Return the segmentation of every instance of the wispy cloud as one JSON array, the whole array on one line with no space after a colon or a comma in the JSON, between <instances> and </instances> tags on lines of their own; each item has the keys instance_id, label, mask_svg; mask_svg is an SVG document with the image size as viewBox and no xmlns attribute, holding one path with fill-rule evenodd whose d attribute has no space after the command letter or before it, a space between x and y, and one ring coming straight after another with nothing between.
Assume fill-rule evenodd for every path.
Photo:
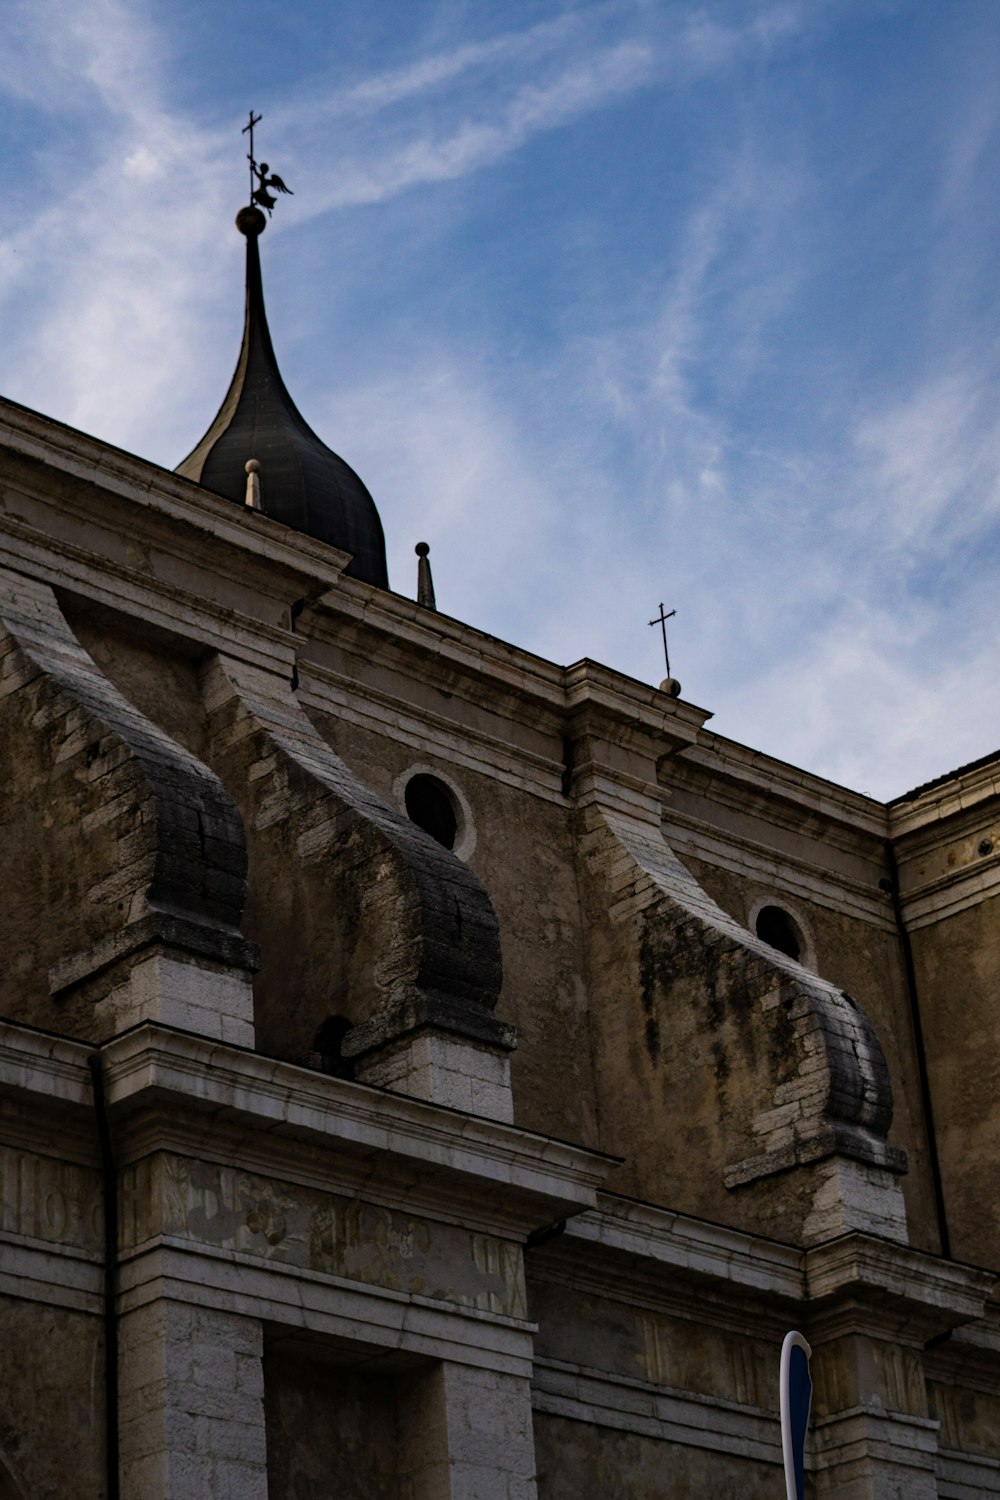
<instances>
[{"instance_id":1,"label":"wispy cloud","mask_svg":"<svg viewBox=\"0 0 1000 1500\"><path fill-rule=\"evenodd\" d=\"M653 76L653 52L643 43L624 42L599 55L566 69L554 82L526 85L490 119L464 120L436 134L428 134L389 150L379 159L341 162L314 199L312 212L384 201L412 187L457 179L499 162L541 132L553 130L647 84Z\"/></svg>"},{"instance_id":2,"label":"wispy cloud","mask_svg":"<svg viewBox=\"0 0 1000 1500\"><path fill-rule=\"evenodd\" d=\"M377 348L345 370L312 333L294 388L313 421L369 480L385 518L393 583L410 590L417 536L430 540L442 607L563 662L590 655L658 680L657 636L645 624L661 596L678 605L676 667L691 697L716 710L719 730L886 795L988 747L976 737L1000 725L959 730L996 646L982 549L1000 509L1000 444L995 361L960 299L984 258L975 211L995 145L998 102L992 82L942 107L939 190L926 212L925 302L906 311L926 341L922 356L872 395L859 342L867 330L821 323L822 272L853 275L848 255L810 231L810 210L839 213L805 125L813 103L796 94L800 125L767 121L759 101L768 79L866 6L820 3L694 4L606 0L493 31L462 32L389 68L331 77L305 59L299 78L264 98L269 156L297 190L269 235L268 256L315 244L333 226L354 260L329 258L328 302L355 285ZM117 0L36 0L9 5L0 24L0 87L37 126L36 201L0 232L1 388L12 396L133 450L173 463L207 425L236 355L241 243L219 229L231 219L236 133L207 89L198 115L177 108L176 51L145 8ZM455 223L489 210L493 168L529 174L533 147L587 128L665 109L683 127L655 169L679 159L677 191L668 197L647 166L648 132L634 156L610 150L599 191L626 208L658 188L664 211L638 248L623 234L601 292L587 301L587 237L607 228L553 203L552 245L568 223L578 236L576 282L557 252L545 334L510 333L529 347L511 355L497 310L440 326L416 304L383 335L379 286L364 264L379 236L419 223L427 287L470 269ZM316 295L284 278L281 293L299 326L311 324ZM795 324L812 316L823 331L811 347ZM952 581L963 557L969 585L956 600ZM837 365L840 380L823 385L823 364ZM600 164L578 162L582 185Z\"/></svg>"},{"instance_id":3,"label":"wispy cloud","mask_svg":"<svg viewBox=\"0 0 1000 1500\"><path fill-rule=\"evenodd\" d=\"M202 335L219 327L206 285L220 282L232 249L216 249L217 225L229 213L225 195L231 142L169 109L168 49L145 13L118 0L81 0L68 18L59 0L11 6L6 23L9 88L22 90L40 109L81 120L80 147L59 183L59 194L0 239L0 291L44 305L44 317L11 318L0 378L9 392L119 443L156 452L170 421L168 392L186 390L181 375ZM740 29L711 24L698 9L665 26L658 9L605 3L473 44L463 44L328 92L306 89L304 98L269 110L269 123L311 186L283 208L289 226L337 208L384 202L415 188L468 177L520 150L531 140L666 78L679 85L729 64L735 49L762 46L759 15ZM350 134L338 130L332 154L328 121L355 116ZM792 7L766 7L761 15L790 16ZM422 102L416 123L405 108L414 98ZM434 101L434 124L424 124L425 101Z\"/></svg>"},{"instance_id":4,"label":"wispy cloud","mask_svg":"<svg viewBox=\"0 0 1000 1500\"><path fill-rule=\"evenodd\" d=\"M471 74L508 72L515 64L522 74L526 66L535 66L553 55L563 55L575 45L579 46L601 21L627 18L632 8L614 0L520 29L499 33L484 41L460 44L326 92L313 85L308 102L298 99L281 107L275 119L283 127L300 128L304 115L312 124L329 119L366 116L431 93L438 95L444 86Z\"/></svg>"},{"instance_id":5,"label":"wispy cloud","mask_svg":"<svg viewBox=\"0 0 1000 1500\"><path fill-rule=\"evenodd\" d=\"M791 4L765 6L740 25L725 25L709 18L701 8L671 12L613 2L591 6L546 23L430 56L410 65L323 94L314 91L310 108L285 106L275 120L291 148L333 158L325 170L315 161L311 213L384 201L414 187L454 180L498 163L534 138L654 85L684 87L734 65L741 57L763 55L805 25L803 7ZM436 120L430 131L393 111L392 106L433 95ZM363 119L374 114L385 115L376 138L342 135L344 118ZM449 92L447 86L464 80L473 86Z\"/></svg>"},{"instance_id":6,"label":"wispy cloud","mask_svg":"<svg viewBox=\"0 0 1000 1500\"><path fill-rule=\"evenodd\" d=\"M986 521L1000 522L1000 414L994 381L985 370L961 369L935 375L880 413L864 418L855 434L869 471L870 495L879 497L877 509L869 501L864 513L869 527L875 526L884 536L882 551L945 546L975 534Z\"/></svg>"}]
</instances>

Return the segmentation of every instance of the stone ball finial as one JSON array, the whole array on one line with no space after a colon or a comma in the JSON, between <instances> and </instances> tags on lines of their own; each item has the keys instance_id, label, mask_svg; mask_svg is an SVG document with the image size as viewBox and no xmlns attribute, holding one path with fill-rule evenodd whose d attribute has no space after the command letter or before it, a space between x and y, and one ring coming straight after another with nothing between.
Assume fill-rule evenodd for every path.
<instances>
[{"instance_id":1,"label":"stone ball finial","mask_svg":"<svg viewBox=\"0 0 1000 1500\"><path fill-rule=\"evenodd\" d=\"M261 492L261 482L259 476L261 469L261 463L254 458L247 460L244 467L247 476L245 496L245 504L249 509L258 511L262 509Z\"/></svg>"},{"instance_id":2,"label":"stone ball finial","mask_svg":"<svg viewBox=\"0 0 1000 1500\"><path fill-rule=\"evenodd\" d=\"M677 698L680 696L682 690L680 682L675 677L666 677L660 684L660 691L665 693L672 697Z\"/></svg>"},{"instance_id":3,"label":"stone ball finial","mask_svg":"<svg viewBox=\"0 0 1000 1500\"><path fill-rule=\"evenodd\" d=\"M415 551L418 558L418 572L417 603L422 606L431 610L436 610L436 601L429 557L430 545L422 541L416 544Z\"/></svg>"},{"instance_id":4,"label":"stone ball finial","mask_svg":"<svg viewBox=\"0 0 1000 1500\"><path fill-rule=\"evenodd\" d=\"M263 232L267 225L266 217L260 209L254 206L247 206L240 209L236 216L236 226L240 233L247 237L257 237Z\"/></svg>"}]
</instances>

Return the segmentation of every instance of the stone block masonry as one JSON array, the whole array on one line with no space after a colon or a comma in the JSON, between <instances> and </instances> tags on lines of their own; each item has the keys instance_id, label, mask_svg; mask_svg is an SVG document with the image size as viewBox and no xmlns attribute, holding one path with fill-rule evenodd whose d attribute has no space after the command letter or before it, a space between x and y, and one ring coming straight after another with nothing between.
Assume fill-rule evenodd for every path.
<instances>
[{"instance_id":1,"label":"stone block masonry","mask_svg":"<svg viewBox=\"0 0 1000 1500\"><path fill-rule=\"evenodd\" d=\"M121 1328L121 1473L124 1500L267 1500L266 1448L261 1324L253 1319L164 1299L135 1308L123 1318Z\"/></svg>"}]
</instances>

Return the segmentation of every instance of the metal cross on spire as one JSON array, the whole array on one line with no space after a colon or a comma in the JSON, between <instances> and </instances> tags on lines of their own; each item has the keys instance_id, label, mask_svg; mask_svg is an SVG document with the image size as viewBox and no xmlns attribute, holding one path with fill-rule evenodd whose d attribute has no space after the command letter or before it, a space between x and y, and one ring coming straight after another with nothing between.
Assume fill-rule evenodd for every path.
<instances>
[{"instance_id":1,"label":"metal cross on spire","mask_svg":"<svg viewBox=\"0 0 1000 1500\"><path fill-rule=\"evenodd\" d=\"M265 162L257 163L254 154L254 127L261 122L262 116L256 115L251 109L248 122L241 133L245 134L249 133L250 147L247 157L250 166L251 206L266 209L269 216L277 200L271 194L271 188L283 194L293 195L292 190L288 188L277 174L268 175L270 166Z\"/></svg>"},{"instance_id":2,"label":"metal cross on spire","mask_svg":"<svg viewBox=\"0 0 1000 1500\"><path fill-rule=\"evenodd\" d=\"M251 202L255 188L255 172L256 164L254 156L254 126L261 122L262 116L254 114L252 108L249 114L248 123L243 129L241 133L245 134L249 133L249 151L247 155L247 159L250 165L250 180Z\"/></svg>"},{"instance_id":3,"label":"metal cross on spire","mask_svg":"<svg viewBox=\"0 0 1000 1500\"><path fill-rule=\"evenodd\" d=\"M666 621L676 615L676 609L665 613L664 604L660 601L658 616L649 622L650 626L655 627L658 623L661 627L666 669L666 677L660 685L662 691L669 693L672 697L679 697L681 690L681 684L671 675L666 628Z\"/></svg>"}]
</instances>

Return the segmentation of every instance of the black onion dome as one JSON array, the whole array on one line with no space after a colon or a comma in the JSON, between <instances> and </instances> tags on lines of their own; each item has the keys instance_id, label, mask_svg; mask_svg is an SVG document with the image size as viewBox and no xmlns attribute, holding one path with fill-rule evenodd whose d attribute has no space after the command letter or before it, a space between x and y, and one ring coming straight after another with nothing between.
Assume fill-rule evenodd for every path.
<instances>
[{"instance_id":1,"label":"black onion dome","mask_svg":"<svg viewBox=\"0 0 1000 1500\"><path fill-rule=\"evenodd\" d=\"M244 332L238 363L228 392L209 430L176 472L241 505L245 504L248 460L256 459L260 466L261 508L264 514L353 555L345 573L383 588L388 587L383 530L374 501L358 475L317 437L297 410L279 372L268 328L264 304L258 238L267 221L257 208L244 208L237 217L237 226L247 239L246 306Z\"/></svg>"}]
</instances>

